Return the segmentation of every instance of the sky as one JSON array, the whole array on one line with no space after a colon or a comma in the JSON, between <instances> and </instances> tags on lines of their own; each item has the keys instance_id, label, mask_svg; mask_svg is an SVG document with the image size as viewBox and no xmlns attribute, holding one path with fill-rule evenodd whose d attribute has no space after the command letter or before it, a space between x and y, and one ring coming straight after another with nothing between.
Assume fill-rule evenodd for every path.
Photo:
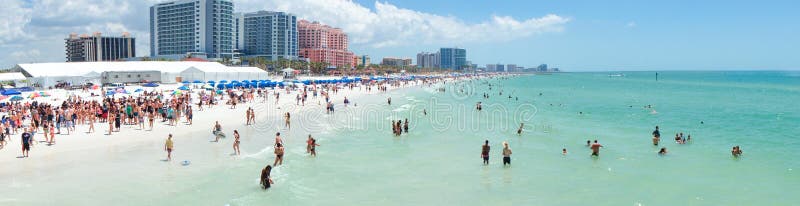
<instances>
[{"instance_id":1,"label":"sky","mask_svg":"<svg viewBox=\"0 0 800 206\"><path fill-rule=\"evenodd\" d=\"M341 28L349 34L351 50L357 54L370 55L374 64L384 57L407 57L415 59L417 53L424 51L433 52L442 47L458 47L467 49L467 59L479 65L499 63L533 67L543 63L568 71L649 70L800 70L800 1L695 1L674 0L668 1L613 0L600 1L550 0L402 0L353 0L233 0L237 13L264 10L291 12L302 18ZM18 63L43 62L63 62L65 58L64 39L71 33L91 33L96 31L112 35L129 32L136 37L137 56L149 55L149 6L164 0L4 0L0 12L0 68L9 68Z\"/></svg>"}]
</instances>

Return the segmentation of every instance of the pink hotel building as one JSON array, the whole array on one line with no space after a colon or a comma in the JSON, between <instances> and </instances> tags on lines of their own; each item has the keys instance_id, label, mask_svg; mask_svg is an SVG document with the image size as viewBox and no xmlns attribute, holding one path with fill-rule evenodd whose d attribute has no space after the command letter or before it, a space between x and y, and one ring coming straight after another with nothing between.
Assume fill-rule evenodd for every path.
<instances>
[{"instance_id":1,"label":"pink hotel building","mask_svg":"<svg viewBox=\"0 0 800 206\"><path fill-rule=\"evenodd\" d=\"M332 66L352 67L356 65L353 52L348 51L348 37L341 29L332 27L315 22L311 22L304 20L299 20L297 25L298 33L298 42L300 51L299 56L307 58L312 62L324 62L328 63Z\"/></svg>"}]
</instances>

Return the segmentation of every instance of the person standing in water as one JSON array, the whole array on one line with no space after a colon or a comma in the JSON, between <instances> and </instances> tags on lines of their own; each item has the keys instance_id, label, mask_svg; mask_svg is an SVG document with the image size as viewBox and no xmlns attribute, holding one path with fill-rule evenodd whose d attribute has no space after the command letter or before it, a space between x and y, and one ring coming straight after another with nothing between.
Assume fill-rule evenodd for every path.
<instances>
[{"instance_id":1,"label":"person standing in water","mask_svg":"<svg viewBox=\"0 0 800 206\"><path fill-rule=\"evenodd\" d=\"M660 142L660 138L657 136L653 136L652 141L654 146L658 146L659 142Z\"/></svg>"},{"instance_id":2,"label":"person standing in water","mask_svg":"<svg viewBox=\"0 0 800 206\"><path fill-rule=\"evenodd\" d=\"M240 155L240 136L238 132L238 130L234 130L234 133L233 133L235 140L234 138L233 148L236 155Z\"/></svg>"},{"instance_id":3,"label":"person standing in water","mask_svg":"<svg viewBox=\"0 0 800 206\"><path fill-rule=\"evenodd\" d=\"M310 141L310 152L311 156L316 157L316 146L321 146L315 142L317 141L317 140L313 138L309 137L311 138Z\"/></svg>"},{"instance_id":4,"label":"person standing in water","mask_svg":"<svg viewBox=\"0 0 800 206\"><path fill-rule=\"evenodd\" d=\"M215 136L215 138L214 142L218 142L220 138L222 135L222 130L221 126L217 120L215 123L215 124L212 129L212 134L216 135Z\"/></svg>"},{"instance_id":5,"label":"person standing in water","mask_svg":"<svg viewBox=\"0 0 800 206\"><path fill-rule=\"evenodd\" d=\"M281 143L277 143L274 150L275 156L276 154L275 160L273 164L273 166L277 166L279 164L283 165L282 164L284 152L284 148Z\"/></svg>"},{"instance_id":6,"label":"person standing in water","mask_svg":"<svg viewBox=\"0 0 800 206\"><path fill-rule=\"evenodd\" d=\"M562 148L562 155L565 155L563 156L567 155L567 149L566 148Z\"/></svg>"},{"instance_id":7,"label":"person standing in water","mask_svg":"<svg viewBox=\"0 0 800 206\"><path fill-rule=\"evenodd\" d=\"M288 112L286 112L285 117L285 126L290 129L291 128L290 119L290 113Z\"/></svg>"},{"instance_id":8,"label":"person standing in water","mask_svg":"<svg viewBox=\"0 0 800 206\"><path fill-rule=\"evenodd\" d=\"M262 170L260 180L262 187L265 190L270 188L273 183L274 185L274 183L270 176L271 175L272 165L268 165L263 169Z\"/></svg>"},{"instance_id":9,"label":"person standing in water","mask_svg":"<svg viewBox=\"0 0 800 206\"><path fill-rule=\"evenodd\" d=\"M512 153L511 148L510 150L509 146L507 142L503 142L503 149L502 153L503 157L503 164L504 166L509 165L511 164L511 160L510 156Z\"/></svg>"},{"instance_id":10,"label":"person standing in water","mask_svg":"<svg viewBox=\"0 0 800 206\"><path fill-rule=\"evenodd\" d=\"M659 126L656 126L654 131L652 133L653 136L659 138L660 138Z\"/></svg>"},{"instance_id":11,"label":"person standing in water","mask_svg":"<svg viewBox=\"0 0 800 206\"><path fill-rule=\"evenodd\" d=\"M486 165L490 164L489 163L489 154L490 148L488 140L486 140L484 145L482 147L481 156L483 160L483 164Z\"/></svg>"},{"instance_id":12,"label":"person standing in water","mask_svg":"<svg viewBox=\"0 0 800 206\"><path fill-rule=\"evenodd\" d=\"M169 134L164 147L168 154L167 155L167 161L171 161L171 152L173 151L173 147L172 134Z\"/></svg>"},{"instance_id":13,"label":"person standing in water","mask_svg":"<svg viewBox=\"0 0 800 206\"><path fill-rule=\"evenodd\" d=\"M599 144L597 140L594 140L594 142L590 147L592 150L592 156L599 156L599 151L602 146L603 145Z\"/></svg>"},{"instance_id":14,"label":"person standing in water","mask_svg":"<svg viewBox=\"0 0 800 206\"><path fill-rule=\"evenodd\" d=\"M520 123L520 126L517 131L518 136L522 134L524 123Z\"/></svg>"}]
</instances>

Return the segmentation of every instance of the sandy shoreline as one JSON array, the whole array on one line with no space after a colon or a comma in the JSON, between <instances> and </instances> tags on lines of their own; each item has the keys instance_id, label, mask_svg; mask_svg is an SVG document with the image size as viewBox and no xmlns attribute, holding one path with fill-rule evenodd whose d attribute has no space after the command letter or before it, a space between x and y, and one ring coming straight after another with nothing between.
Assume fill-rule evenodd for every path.
<instances>
[{"instance_id":1,"label":"sandy shoreline","mask_svg":"<svg viewBox=\"0 0 800 206\"><path fill-rule=\"evenodd\" d=\"M232 133L232 128L241 127L268 127L274 130L284 130L282 123L284 112L290 112L296 121L301 117L305 117L307 112L318 110L314 112L324 111L324 102L323 97L312 98L310 94L305 106L295 106L295 96L300 91L292 91L288 94L282 90L271 90L266 103L256 97L256 101L238 105L236 109L229 109L228 105L221 104L199 111L196 104L193 108L195 112L192 125L187 125L183 119L177 126L169 126L158 120L154 123L153 131L149 131L146 125L145 130L139 130L137 125L123 125L120 132L115 132L111 135L107 135L108 127L107 123L95 123L95 133L87 133L88 125L77 125L75 131L71 134L56 134L56 144L49 145L45 142L41 131L34 136L37 141L33 146L28 158L21 158L21 133L11 135L5 147L0 150L0 164L16 164L28 162L45 161L53 156L80 151L96 151L128 144L145 143L163 143L168 134L173 134L175 139L194 138L208 138L206 137L191 137L190 134L205 130L210 131L215 121L220 121L226 134ZM352 90L345 88L340 88L337 94L330 92L331 99L337 109L344 106L342 102L346 97L356 104L364 98L378 98L384 92L378 91L376 86L373 86L371 91L367 92L366 85L360 85ZM256 125L245 126L244 115L248 107L253 107L256 111ZM389 90L396 90L420 85L420 82L399 87L390 87ZM282 91L277 106L275 102L274 91ZM55 97L62 92L49 91L55 95L51 99L59 99L53 102L59 102L64 100ZM162 85L167 90L180 85ZM163 149L153 148L154 153L164 153ZM293 122L293 127L299 127L303 122ZM275 134L264 134L272 138ZM96 93L101 90L90 90ZM270 125L257 125L259 124L272 124Z\"/></svg>"}]
</instances>

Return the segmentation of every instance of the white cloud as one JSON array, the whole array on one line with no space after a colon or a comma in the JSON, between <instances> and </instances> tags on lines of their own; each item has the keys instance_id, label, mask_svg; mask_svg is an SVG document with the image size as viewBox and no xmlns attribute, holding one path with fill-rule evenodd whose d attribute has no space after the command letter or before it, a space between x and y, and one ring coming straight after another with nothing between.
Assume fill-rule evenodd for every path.
<instances>
[{"instance_id":1,"label":"white cloud","mask_svg":"<svg viewBox=\"0 0 800 206\"><path fill-rule=\"evenodd\" d=\"M553 14L527 19L518 19L508 16L487 16L486 20L475 23L468 23L456 17L422 12L398 7L390 3L374 2L374 8L369 8L349 0L234 0L236 10L246 12L260 10L286 11L295 14L304 19L313 20L341 28L350 35L351 45L363 48L387 48L425 44L442 46L481 42L509 41L548 32L562 31L565 25L571 19ZM142 56L149 54L149 7L156 3L169 0L4 0L0 12L0 53L27 55L25 60L17 59L10 55L0 56L0 68L6 68L23 61L64 61L63 40L71 33L84 33L101 32L105 34L118 35L123 32L129 32L137 38L137 55Z\"/></svg>"},{"instance_id":2,"label":"white cloud","mask_svg":"<svg viewBox=\"0 0 800 206\"><path fill-rule=\"evenodd\" d=\"M628 22L626 25L626 27L631 28L635 27L637 26L636 22L630 21L632 22Z\"/></svg>"},{"instance_id":3,"label":"white cloud","mask_svg":"<svg viewBox=\"0 0 800 206\"><path fill-rule=\"evenodd\" d=\"M301 18L313 20L341 28L348 33L353 44L362 44L377 48L384 47L411 45L422 43L430 44L434 43L443 45L476 42L506 41L542 33L562 31L564 26L570 19L553 14L549 14L538 18L519 20L509 16L493 16L489 19L480 23L469 24L453 16L445 16L416 11L398 7L389 3L376 2L374 11L352 1L340 0L296 0L292 1L278 0L242 0L237 2L237 7L244 11L253 11L263 9L285 11L296 14Z\"/></svg>"},{"instance_id":4,"label":"white cloud","mask_svg":"<svg viewBox=\"0 0 800 206\"><path fill-rule=\"evenodd\" d=\"M22 1L18 1L14 0L14 1L4 3L0 8L0 45L6 44L7 42L15 40L15 39L25 37L25 33L23 29L31 20L31 9L22 7L25 5Z\"/></svg>"}]
</instances>

